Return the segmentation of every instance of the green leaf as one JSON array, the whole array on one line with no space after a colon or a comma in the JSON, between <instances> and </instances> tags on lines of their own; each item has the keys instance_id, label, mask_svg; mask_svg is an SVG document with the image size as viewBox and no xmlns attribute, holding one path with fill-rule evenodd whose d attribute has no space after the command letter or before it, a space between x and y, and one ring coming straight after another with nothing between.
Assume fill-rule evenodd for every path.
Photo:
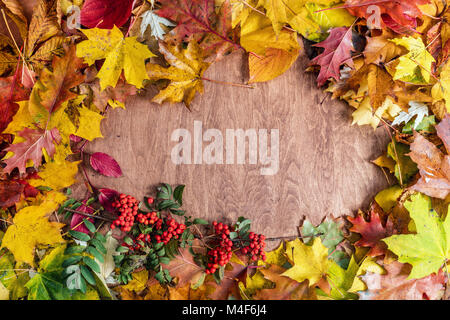
<instances>
[{"instance_id":1,"label":"green leaf","mask_svg":"<svg viewBox=\"0 0 450 320\"><path fill-rule=\"evenodd\" d=\"M103 243L96 239L92 239L91 243L97 248L95 249L97 249L104 254L108 253L107 252L107 250L103 244Z\"/></svg>"},{"instance_id":2,"label":"green leaf","mask_svg":"<svg viewBox=\"0 0 450 320\"><path fill-rule=\"evenodd\" d=\"M81 266L80 267L81 273L88 283L92 285L96 285L96 282L94 277L90 270L85 266L83 265Z\"/></svg>"},{"instance_id":3,"label":"green leaf","mask_svg":"<svg viewBox=\"0 0 450 320\"><path fill-rule=\"evenodd\" d=\"M129 251L129 248L124 246L119 246L116 250L116 252L123 253L125 253Z\"/></svg>"},{"instance_id":4,"label":"green leaf","mask_svg":"<svg viewBox=\"0 0 450 320\"><path fill-rule=\"evenodd\" d=\"M101 271L100 267L99 266L96 261L86 256L84 258L83 256L83 261L89 268L95 272L100 273Z\"/></svg>"},{"instance_id":5,"label":"green leaf","mask_svg":"<svg viewBox=\"0 0 450 320\"><path fill-rule=\"evenodd\" d=\"M66 255L79 254L83 252L88 247L80 245L79 245L77 246L71 246L66 248L65 253Z\"/></svg>"},{"instance_id":6,"label":"green leaf","mask_svg":"<svg viewBox=\"0 0 450 320\"><path fill-rule=\"evenodd\" d=\"M91 240L91 237L88 235L84 233L73 230L71 230L70 229L69 234L76 239L81 241L85 241L86 242Z\"/></svg>"},{"instance_id":7,"label":"green leaf","mask_svg":"<svg viewBox=\"0 0 450 320\"><path fill-rule=\"evenodd\" d=\"M87 228L91 233L95 233L96 232L96 228L94 224L88 220L86 219L84 219L83 222Z\"/></svg>"},{"instance_id":8,"label":"green leaf","mask_svg":"<svg viewBox=\"0 0 450 320\"><path fill-rule=\"evenodd\" d=\"M180 185L175 188L173 196L176 201L181 205L182 205L182 200L183 192L185 188L185 185Z\"/></svg>"},{"instance_id":9,"label":"green leaf","mask_svg":"<svg viewBox=\"0 0 450 320\"><path fill-rule=\"evenodd\" d=\"M74 256L70 257L67 259L63 261L62 266L64 268L68 267L77 263L84 257L79 255L78 256Z\"/></svg>"},{"instance_id":10,"label":"green leaf","mask_svg":"<svg viewBox=\"0 0 450 320\"><path fill-rule=\"evenodd\" d=\"M161 257L159 260L160 263L163 264L168 265L170 263L170 259L167 257Z\"/></svg>"},{"instance_id":11,"label":"green leaf","mask_svg":"<svg viewBox=\"0 0 450 320\"><path fill-rule=\"evenodd\" d=\"M204 225L208 225L209 223L209 222L205 220L200 218L197 218L193 220L193 224Z\"/></svg>"},{"instance_id":12,"label":"green leaf","mask_svg":"<svg viewBox=\"0 0 450 320\"><path fill-rule=\"evenodd\" d=\"M414 222L416 234L410 234L394 235L382 240L388 245L388 249L398 256L398 261L402 263L408 263L412 265L412 269L408 279L419 279L427 276L433 273L437 273L450 257L450 205L448 209L447 219L442 220L439 215L431 206L431 199L419 193L411 196L411 201L405 202L404 206L409 211L411 218Z\"/></svg>"},{"instance_id":13,"label":"green leaf","mask_svg":"<svg viewBox=\"0 0 450 320\"><path fill-rule=\"evenodd\" d=\"M95 247L89 246L86 251L96 258L100 263L104 263L104 258L103 256Z\"/></svg>"}]
</instances>

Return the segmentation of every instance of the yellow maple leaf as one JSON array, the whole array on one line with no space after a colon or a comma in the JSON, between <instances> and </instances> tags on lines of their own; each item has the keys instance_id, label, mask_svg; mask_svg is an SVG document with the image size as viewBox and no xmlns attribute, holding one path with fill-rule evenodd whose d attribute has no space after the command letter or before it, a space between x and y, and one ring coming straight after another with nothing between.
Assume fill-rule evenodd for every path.
<instances>
[{"instance_id":1,"label":"yellow maple leaf","mask_svg":"<svg viewBox=\"0 0 450 320\"><path fill-rule=\"evenodd\" d=\"M75 134L76 135L87 140L91 141L97 138L103 137L100 126L102 120L105 118L97 112L91 110L83 106L79 110L80 115L79 120L79 126Z\"/></svg>"},{"instance_id":2,"label":"yellow maple leaf","mask_svg":"<svg viewBox=\"0 0 450 320\"><path fill-rule=\"evenodd\" d=\"M143 88L143 81L148 78L145 68L145 60L155 56L146 46L138 42L135 37L127 37L126 39L120 29L115 26L112 30L101 29L97 28L81 30L89 39L82 42L77 45L77 56L84 58L85 62L90 65L94 64L96 60L106 59L97 76L100 80L101 89L104 90L107 86L115 87L123 70L127 82L139 88Z\"/></svg>"},{"instance_id":3,"label":"yellow maple leaf","mask_svg":"<svg viewBox=\"0 0 450 320\"><path fill-rule=\"evenodd\" d=\"M421 78L427 83L430 83L432 64L435 60L431 54L428 51L421 38L407 37L389 40L396 44L404 47L410 52L398 58L399 62L395 69L393 77L394 80L399 80L407 82L419 83L423 82Z\"/></svg>"},{"instance_id":4,"label":"yellow maple leaf","mask_svg":"<svg viewBox=\"0 0 450 320\"><path fill-rule=\"evenodd\" d=\"M66 198L63 194L56 192L50 192L45 199L40 205L26 207L17 212L13 220L13 225L9 226L4 236L1 248L8 248L14 256L15 260L19 263L26 263L34 267L34 251L37 245L52 245L64 242L60 230L65 224L49 221L47 216L55 210Z\"/></svg>"},{"instance_id":5,"label":"yellow maple leaf","mask_svg":"<svg viewBox=\"0 0 450 320\"><path fill-rule=\"evenodd\" d=\"M203 88L202 78L203 74L210 64L203 61L201 50L195 41L191 41L185 50L180 46L174 46L163 44L160 45L160 52L164 55L166 60L171 65L167 69L157 64L147 63L147 72L150 80L154 81L162 79L170 80L170 84L164 89L159 92L152 100L152 101L160 104L164 102L171 102L173 103L184 102L188 108L197 91L202 94Z\"/></svg>"},{"instance_id":6,"label":"yellow maple leaf","mask_svg":"<svg viewBox=\"0 0 450 320\"><path fill-rule=\"evenodd\" d=\"M334 262L328 259L328 249L322 243L320 237L314 239L313 245L309 246L298 239L286 243L286 254L293 266L281 275L284 275L298 282L302 282L305 280L309 280L309 285L311 286L317 284L327 273L329 268Z\"/></svg>"},{"instance_id":7,"label":"yellow maple leaf","mask_svg":"<svg viewBox=\"0 0 450 320\"><path fill-rule=\"evenodd\" d=\"M442 69L439 76L440 80L440 81L433 86L431 93L434 101L436 102L442 100L446 101L445 102L446 111L450 113L450 62L447 62Z\"/></svg>"},{"instance_id":8,"label":"yellow maple leaf","mask_svg":"<svg viewBox=\"0 0 450 320\"><path fill-rule=\"evenodd\" d=\"M138 272L134 272L132 275L132 280L128 282L128 284L121 286L121 288L127 290L137 292L143 291L147 286L147 283L149 275L147 270L145 269L142 270Z\"/></svg>"}]
</instances>

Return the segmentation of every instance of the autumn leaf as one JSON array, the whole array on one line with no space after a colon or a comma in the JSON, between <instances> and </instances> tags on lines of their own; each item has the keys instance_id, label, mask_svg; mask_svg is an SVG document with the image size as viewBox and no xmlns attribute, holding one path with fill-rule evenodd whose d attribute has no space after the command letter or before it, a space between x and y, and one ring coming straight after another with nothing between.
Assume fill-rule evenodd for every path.
<instances>
[{"instance_id":1,"label":"autumn leaf","mask_svg":"<svg viewBox=\"0 0 450 320\"><path fill-rule=\"evenodd\" d=\"M147 64L147 69L148 77L153 81L164 79L170 80L170 84L164 89L159 92L151 101L161 104L165 102L171 102L173 103L184 102L188 108L196 93L196 92L203 93L203 87L202 79L204 71L209 67L209 63L204 62L201 57L201 50L195 42L190 42L185 50L178 46L173 46L160 43L160 50L164 55L170 66L166 68L156 64L151 63Z\"/></svg>"},{"instance_id":2,"label":"autumn leaf","mask_svg":"<svg viewBox=\"0 0 450 320\"><path fill-rule=\"evenodd\" d=\"M127 82L139 88L143 88L143 81L148 78L145 68L145 60L155 56L146 46L138 42L135 37L129 37L125 38L120 30L116 26L111 30L101 29L97 28L82 30L88 39L82 42L77 45L77 56L84 58L85 62L90 65L94 64L96 60L106 59L97 76L100 80L101 89L105 90L108 86L115 87L123 70Z\"/></svg>"},{"instance_id":3,"label":"autumn leaf","mask_svg":"<svg viewBox=\"0 0 450 320\"><path fill-rule=\"evenodd\" d=\"M309 279L309 285L312 286L318 283L327 273L329 268L334 262L328 259L328 249L324 246L319 238L315 238L313 244L309 246L303 243L298 239L286 243L286 253L292 265L293 266L281 274L290 278L298 282L302 282Z\"/></svg>"},{"instance_id":4,"label":"autumn leaf","mask_svg":"<svg viewBox=\"0 0 450 320\"><path fill-rule=\"evenodd\" d=\"M0 78L0 133L4 131L8 125L12 120L19 108L18 101L28 100L29 91L21 85L16 77L12 76L7 78Z\"/></svg>"},{"instance_id":5,"label":"autumn leaf","mask_svg":"<svg viewBox=\"0 0 450 320\"><path fill-rule=\"evenodd\" d=\"M187 42L196 41L202 49L204 55L212 61L218 60L236 49L240 49L236 33L231 29L231 8L229 0L222 1L219 11L215 11L215 0L193 0L189 1L181 0L160 0L161 8L155 11L157 15L175 22L176 26L167 37L169 40L173 40L178 43L183 41Z\"/></svg>"},{"instance_id":6,"label":"autumn leaf","mask_svg":"<svg viewBox=\"0 0 450 320\"><path fill-rule=\"evenodd\" d=\"M352 51L355 51L352 40L352 28L341 27L332 29L328 38L324 41L314 46L320 47L325 49L324 52L312 60L310 64L320 65L321 69L317 81L319 86L323 86L328 79L333 78L339 81L340 75L340 67L344 63L353 68Z\"/></svg>"},{"instance_id":7,"label":"autumn leaf","mask_svg":"<svg viewBox=\"0 0 450 320\"><path fill-rule=\"evenodd\" d=\"M112 177L118 177L122 176L122 171L119 165L116 160L107 154L98 152L95 152L90 157L90 163L93 169L105 176Z\"/></svg>"},{"instance_id":8,"label":"autumn leaf","mask_svg":"<svg viewBox=\"0 0 450 320\"><path fill-rule=\"evenodd\" d=\"M24 185L16 181L0 180L0 207L9 207L13 205L20 200L20 199L25 187Z\"/></svg>"},{"instance_id":9,"label":"autumn leaf","mask_svg":"<svg viewBox=\"0 0 450 320\"><path fill-rule=\"evenodd\" d=\"M74 134L89 141L99 138L103 137L101 130L101 121L105 118L97 112L91 110L84 106L82 106L79 110L80 115L79 119L79 125L77 130Z\"/></svg>"},{"instance_id":10,"label":"autumn leaf","mask_svg":"<svg viewBox=\"0 0 450 320\"><path fill-rule=\"evenodd\" d=\"M364 50L365 63L368 65L372 63L377 65L381 65L389 62L395 58L403 54L405 49L400 46L396 45L394 42L390 41L395 36L391 33L383 30L383 34L377 37L367 37L367 44Z\"/></svg>"},{"instance_id":11,"label":"autumn leaf","mask_svg":"<svg viewBox=\"0 0 450 320\"><path fill-rule=\"evenodd\" d=\"M394 261L394 262L382 266L386 269L386 273L382 275L370 272L360 277L367 286L367 290L359 293L361 299L366 300L437 300L441 299L444 293L444 287L446 280L445 274L441 271L437 274L432 274L426 277L419 279L407 279L411 271L411 266Z\"/></svg>"},{"instance_id":12,"label":"autumn leaf","mask_svg":"<svg viewBox=\"0 0 450 320\"><path fill-rule=\"evenodd\" d=\"M394 226L392 220L388 217L385 222L383 220L386 215L377 203L373 203L370 209L368 220L367 222L361 211L355 218L350 217L346 218L354 225L349 230L361 235L361 239L356 242L355 246L367 247L371 248L367 255L371 257L374 257L385 254L387 247L381 240L394 234Z\"/></svg>"},{"instance_id":13,"label":"autumn leaf","mask_svg":"<svg viewBox=\"0 0 450 320\"><path fill-rule=\"evenodd\" d=\"M429 53L422 40L411 37L404 37L400 39L392 39L391 41L398 45L405 47L410 52L398 58L399 62L395 69L393 77L394 80L399 80L407 82L420 83L424 81L428 84L430 82L432 65L435 61L432 55Z\"/></svg>"},{"instance_id":14,"label":"autumn leaf","mask_svg":"<svg viewBox=\"0 0 450 320\"><path fill-rule=\"evenodd\" d=\"M52 63L52 72L48 69L44 69L40 75L39 84L34 87L32 93L36 98L31 100L30 110L40 110L42 107L46 109L49 114L56 112L64 102L75 98L78 95L70 90L84 82L85 78L81 71L84 65L83 61L76 56L75 50L75 46L66 47L65 54L61 57L55 56Z\"/></svg>"},{"instance_id":15,"label":"autumn leaf","mask_svg":"<svg viewBox=\"0 0 450 320\"><path fill-rule=\"evenodd\" d=\"M369 7L376 4L377 7L380 12L380 21L395 31L400 32L402 31L407 32L407 31L412 32L412 29L417 28L417 21L416 19L421 17L422 13L419 6L431 2L427 0L397 1L388 1L358 0L347 0L345 6L352 15L369 20L374 13ZM400 26L405 28L403 30Z\"/></svg>"},{"instance_id":16,"label":"autumn leaf","mask_svg":"<svg viewBox=\"0 0 450 320\"><path fill-rule=\"evenodd\" d=\"M43 148L51 158L55 152L55 145L59 143L61 139L61 137L57 128L53 128L52 130L45 130L24 128L24 130L18 133L18 136L24 139L26 141L11 145L5 150L14 153L12 157L5 160L6 165L4 172L11 173L13 169L17 167L20 173L25 173L28 160L32 160L34 167L38 167L42 163Z\"/></svg>"},{"instance_id":17,"label":"autumn leaf","mask_svg":"<svg viewBox=\"0 0 450 320\"><path fill-rule=\"evenodd\" d=\"M64 241L61 235L60 229L65 225L57 222L49 222L48 217L65 199L63 195L56 193L50 193L43 203L39 205L26 207L18 212L16 214L13 220L13 224L7 229L2 242L2 248L8 248L14 255L16 261L20 263L24 262L34 267L34 251L37 245L52 245L60 243Z\"/></svg>"},{"instance_id":18,"label":"autumn leaf","mask_svg":"<svg viewBox=\"0 0 450 320\"><path fill-rule=\"evenodd\" d=\"M309 287L308 281L298 282L288 277L282 275L285 269L276 265L272 265L269 269L262 269L259 271L263 274L264 278L274 283L274 288L267 288L259 290L256 293L252 298L256 300L317 300L314 289Z\"/></svg>"},{"instance_id":19,"label":"autumn leaf","mask_svg":"<svg viewBox=\"0 0 450 320\"><path fill-rule=\"evenodd\" d=\"M111 29L115 26L120 27L124 25L129 19L131 15L133 6L133 0L110 1L108 0L86 0L81 10L81 24L89 28Z\"/></svg>"},{"instance_id":20,"label":"autumn leaf","mask_svg":"<svg viewBox=\"0 0 450 320\"><path fill-rule=\"evenodd\" d=\"M412 265L412 269L408 279L419 279L438 272L450 256L450 247L447 234L450 232L450 219L448 217L443 221L431 207L431 199L419 193L412 196L410 201L406 202L405 205L415 225L416 234L410 234L394 235L383 240L388 245L388 249L398 256L398 261L402 263L408 263Z\"/></svg>"},{"instance_id":21,"label":"autumn leaf","mask_svg":"<svg viewBox=\"0 0 450 320\"><path fill-rule=\"evenodd\" d=\"M427 140L420 133L414 132L414 141L411 145L411 152L409 155L414 162L418 165L421 177L412 188L412 189L437 198L445 199L450 192L450 155L444 155L435 145ZM449 144L448 133L450 126L450 117L447 115L441 122L438 127L438 134L442 135L442 139L447 147Z\"/></svg>"},{"instance_id":22,"label":"autumn leaf","mask_svg":"<svg viewBox=\"0 0 450 320\"><path fill-rule=\"evenodd\" d=\"M141 16L142 20L140 30L141 36L143 37L147 29L150 27L151 33L152 36L159 40L163 40L166 33L166 31L160 26L163 25L167 27L172 27L177 26L166 19L159 16L152 11L154 10L148 10Z\"/></svg>"}]
</instances>

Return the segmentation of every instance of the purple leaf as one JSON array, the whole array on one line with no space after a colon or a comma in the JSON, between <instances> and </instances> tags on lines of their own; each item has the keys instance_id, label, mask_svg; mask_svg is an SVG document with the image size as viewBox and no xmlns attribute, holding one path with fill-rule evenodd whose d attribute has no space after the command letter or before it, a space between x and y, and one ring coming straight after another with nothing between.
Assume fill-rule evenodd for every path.
<instances>
[{"instance_id":1,"label":"purple leaf","mask_svg":"<svg viewBox=\"0 0 450 320\"><path fill-rule=\"evenodd\" d=\"M122 176L122 172L120 167L118 163L110 156L104 153L97 152L91 155L90 159L90 163L93 169L105 176L112 177L118 177Z\"/></svg>"},{"instance_id":2,"label":"purple leaf","mask_svg":"<svg viewBox=\"0 0 450 320\"><path fill-rule=\"evenodd\" d=\"M112 204L119 195L120 194L116 191L111 189L110 189L105 188L97 190L99 191L98 197L99 201L103 207L107 210L113 213L115 209L112 206Z\"/></svg>"},{"instance_id":3,"label":"purple leaf","mask_svg":"<svg viewBox=\"0 0 450 320\"><path fill-rule=\"evenodd\" d=\"M89 234L89 231L83 222L84 218L91 222L94 223L94 219L86 217L86 216L76 213L74 213L71 221L70 228L73 230L84 233ZM91 214L95 211L93 209L88 207L83 204L77 210L77 211L86 213Z\"/></svg>"}]
</instances>

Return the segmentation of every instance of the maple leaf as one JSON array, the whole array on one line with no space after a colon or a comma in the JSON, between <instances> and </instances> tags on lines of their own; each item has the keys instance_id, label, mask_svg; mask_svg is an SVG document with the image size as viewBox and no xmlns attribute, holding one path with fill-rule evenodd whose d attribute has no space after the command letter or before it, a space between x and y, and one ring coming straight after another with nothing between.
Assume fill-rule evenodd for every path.
<instances>
[{"instance_id":1,"label":"maple leaf","mask_svg":"<svg viewBox=\"0 0 450 320\"><path fill-rule=\"evenodd\" d=\"M34 267L34 250L37 245L52 245L64 242L60 230L65 225L57 222L49 222L47 216L55 210L56 210L60 203L65 200L65 196L57 193L50 193L42 204L39 205L26 207L18 212L14 215L13 224L7 230L2 241L2 248L8 248L13 254L18 263L24 262Z\"/></svg>"},{"instance_id":2,"label":"maple leaf","mask_svg":"<svg viewBox=\"0 0 450 320\"><path fill-rule=\"evenodd\" d=\"M414 123L413 129L417 129L418 125L421 123L425 116L428 116L429 114L428 106L424 104L413 101L411 101L409 105L410 105L408 112L400 112L400 113L394 120L392 124L393 126L402 124L403 123L407 124L410 120L416 116Z\"/></svg>"},{"instance_id":3,"label":"maple leaf","mask_svg":"<svg viewBox=\"0 0 450 320\"><path fill-rule=\"evenodd\" d=\"M320 238L315 238L313 244L309 246L297 239L286 244L286 253L292 265L293 266L282 274L298 282L302 282L305 280L309 280L309 285L312 286L317 284L324 277L325 277L331 264L335 263L328 259L328 249L322 243Z\"/></svg>"},{"instance_id":4,"label":"maple leaf","mask_svg":"<svg viewBox=\"0 0 450 320\"><path fill-rule=\"evenodd\" d=\"M414 141L411 145L411 152L409 155L414 162L417 163L421 177L413 187L412 185L412 189L437 198L445 199L450 192L450 155L444 155L435 145L427 140L420 133L414 132ZM437 127L438 129L438 135L441 135L446 147L450 144L448 137L448 133L450 126L450 117L447 115Z\"/></svg>"},{"instance_id":5,"label":"maple leaf","mask_svg":"<svg viewBox=\"0 0 450 320\"><path fill-rule=\"evenodd\" d=\"M97 138L103 137L101 130L101 122L104 118L102 115L83 106L78 109L80 114L79 120L79 124L78 128L74 134L79 137L83 138L89 141L91 141Z\"/></svg>"},{"instance_id":6,"label":"maple leaf","mask_svg":"<svg viewBox=\"0 0 450 320\"><path fill-rule=\"evenodd\" d=\"M314 290L309 287L308 281L298 282L287 277L281 275L285 270L284 268L274 265L267 269L262 269L259 271L263 274L264 278L274 283L274 288L269 288L258 290L253 297L254 300L316 300L317 298Z\"/></svg>"},{"instance_id":7,"label":"maple leaf","mask_svg":"<svg viewBox=\"0 0 450 320\"><path fill-rule=\"evenodd\" d=\"M381 208L377 203L373 203L369 212L369 220L366 222L361 211L355 218L348 217L347 219L354 225L349 230L353 232L361 234L361 239L356 242L355 246L367 247L371 248L367 255L371 257L379 256L385 254L387 247L381 240L394 234L394 225L391 219L388 217L385 223L381 222L385 214Z\"/></svg>"},{"instance_id":8,"label":"maple leaf","mask_svg":"<svg viewBox=\"0 0 450 320\"><path fill-rule=\"evenodd\" d=\"M418 39L411 37L404 37L400 39L392 39L391 41L398 45L405 47L410 52L398 58L399 62L395 68L395 72L393 76L393 80L399 80L407 82L420 83L424 81L428 84L430 82L432 66L435 61L432 55L428 51L423 42L419 37Z\"/></svg>"},{"instance_id":9,"label":"maple leaf","mask_svg":"<svg viewBox=\"0 0 450 320\"><path fill-rule=\"evenodd\" d=\"M55 152L55 144L59 143L61 139L58 129L54 128L51 130L33 129L25 128L24 130L18 133L18 135L27 141L11 145L5 150L15 153L12 157L5 160L6 166L3 171L10 173L13 169L17 167L20 173L25 173L27 161L32 160L35 168L37 168L42 162L43 148L51 158Z\"/></svg>"},{"instance_id":10,"label":"maple leaf","mask_svg":"<svg viewBox=\"0 0 450 320\"><path fill-rule=\"evenodd\" d=\"M81 24L89 28L111 29L115 26L120 27L124 25L129 19L131 15L134 1L130 0L113 1L107 0L86 0L83 5L81 12Z\"/></svg>"},{"instance_id":11,"label":"maple leaf","mask_svg":"<svg viewBox=\"0 0 450 320\"><path fill-rule=\"evenodd\" d=\"M16 76L12 76L7 78L0 78L0 133L4 131L8 125L12 120L19 108L19 105L15 102L26 100L28 100L29 90L23 87L23 85L18 82Z\"/></svg>"},{"instance_id":12,"label":"maple leaf","mask_svg":"<svg viewBox=\"0 0 450 320\"><path fill-rule=\"evenodd\" d=\"M201 58L201 50L195 42L190 42L185 50L178 46L173 46L160 43L160 50L170 65L167 69L159 65L151 63L147 64L147 71L149 79L154 81L162 79L166 79L170 80L170 84L164 89L159 92L152 100L152 101L160 104L164 102L171 102L173 103L184 102L188 108L197 91L202 94L203 90L202 78L203 74L210 64L205 62Z\"/></svg>"},{"instance_id":13,"label":"maple leaf","mask_svg":"<svg viewBox=\"0 0 450 320\"><path fill-rule=\"evenodd\" d=\"M344 63L353 68L352 51L355 50L352 40L352 28L341 27L332 29L328 38L324 41L313 46L324 48L326 50L317 57L312 60L311 64L320 65L321 69L317 81L319 86L323 86L328 79L333 78L339 81L340 75L340 66Z\"/></svg>"},{"instance_id":14,"label":"maple leaf","mask_svg":"<svg viewBox=\"0 0 450 320\"><path fill-rule=\"evenodd\" d=\"M360 298L364 300L421 300L425 299L430 300L437 300L441 299L444 293L444 287L446 280L445 274L441 271L437 274L432 274L426 277L419 279L407 279L411 271L411 266L394 261L383 266L387 273L383 275L369 272L360 278L367 284L367 291L360 292Z\"/></svg>"},{"instance_id":15,"label":"maple leaf","mask_svg":"<svg viewBox=\"0 0 450 320\"><path fill-rule=\"evenodd\" d=\"M158 16L169 19L176 22L177 26L170 32L174 35L169 38L177 42L187 41L188 42L192 40L197 41L207 57L216 57L211 60L218 60L235 49L241 49L237 37L233 31L231 25L231 6L228 0L223 2L218 13L215 9L215 0L160 0L161 8L155 11Z\"/></svg>"},{"instance_id":16,"label":"maple leaf","mask_svg":"<svg viewBox=\"0 0 450 320\"><path fill-rule=\"evenodd\" d=\"M365 48L363 53L365 58L365 63L369 64L373 63L379 65L384 64L390 61L404 53L404 49L400 46L396 45L394 42L390 41L395 36L391 33L384 30L381 36L375 37L367 37L367 44Z\"/></svg>"},{"instance_id":17,"label":"maple leaf","mask_svg":"<svg viewBox=\"0 0 450 320\"><path fill-rule=\"evenodd\" d=\"M155 56L146 46L138 42L135 37L129 37L125 38L119 28L115 27L111 30L94 28L94 29L81 30L89 39L82 42L77 45L77 56L84 58L85 62L90 65L94 64L96 60L106 59L97 76L100 80L102 90L109 86L115 87L123 70L127 82L139 88L143 88L143 81L148 78L145 68L145 60Z\"/></svg>"},{"instance_id":18,"label":"maple leaf","mask_svg":"<svg viewBox=\"0 0 450 320\"><path fill-rule=\"evenodd\" d=\"M367 19L373 14L373 10L369 10L369 6L376 5L380 11L380 18L382 22L393 30L399 32L410 32L417 27L417 18L419 18L423 15L418 6L429 3L429 0L394 1L357 0L347 0L345 6L350 13L355 16Z\"/></svg>"},{"instance_id":19,"label":"maple leaf","mask_svg":"<svg viewBox=\"0 0 450 320\"><path fill-rule=\"evenodd\" d=\"M76 56L75 46L70 46L65 49L65 55L62 57L55 56L52 63L52 72L48 69L44 69L40 75L39 84L34 87L32 94L40 98L30 100L30 109L38 110L42 107L44 108L51 114L59 109L63 103L76 97L78 95L70 90L75 87L84 82L85 78L81 71L84 65L83 61Z\"/></svg>"},{"instance_id":20,"label":"maple leaf","mask_svg":"<svg viewBox=\"0 0 450 320\"><path fill-rule=\"evenodd\" d=\"M447 235L450 231L450 218L448 213L446 219L442 220L437 213L431 206L431 198L418 193L411 196L411 200L406 202L405 206L414 222L416 234L410 234L394 235L383 240L388 245L388 249L398 256L398 261L404 263L408 263L412 265L412 269L408 279L419 279L438 272L450 256L450 246Z\"/></svg>"}]
</instances>

